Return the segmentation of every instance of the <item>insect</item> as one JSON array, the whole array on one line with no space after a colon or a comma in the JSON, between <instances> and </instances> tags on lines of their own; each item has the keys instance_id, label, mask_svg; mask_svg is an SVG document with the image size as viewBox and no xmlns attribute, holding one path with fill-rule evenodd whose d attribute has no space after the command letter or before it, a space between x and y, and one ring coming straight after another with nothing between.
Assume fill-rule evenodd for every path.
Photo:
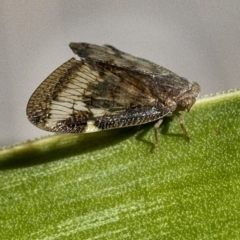
<instances>
[{"instance_id":1,"label":"insect","mask_svg":"<svg viewBox=\"0 0 240 240\"><path fill-rule=\"evenodd\" d=\"M110 129L120 128L139 125L151 122L155 122L154 126L155 138L155 149L158 143L157 129L161 125L163 118L175 115L179 117L180 125L185 136L189 139L180 111L189 111L195 102L200 90L199 84L195 82L191 82L184 78L179 76L163 67L151 62L131 55L123 52L109 45L100 46L86 43L70 43L70 48L80 57L80 61L72 58L59 67L44 80L31 96L27 106L27 115L29 120L36 126L47 131L65 133L87 133Z\"/></svg>"}]
</instances>

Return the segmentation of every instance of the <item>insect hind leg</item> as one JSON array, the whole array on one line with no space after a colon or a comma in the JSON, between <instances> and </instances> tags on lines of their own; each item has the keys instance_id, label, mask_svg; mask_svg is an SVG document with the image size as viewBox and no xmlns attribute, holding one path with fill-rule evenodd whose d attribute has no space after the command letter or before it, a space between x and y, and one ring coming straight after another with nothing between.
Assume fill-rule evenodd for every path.
<instances>
[{"instance_id":1,"label":"insect hind leg","mask_svg":"<svg viewBox=\"0 0 240 240\"><path fill-rule=\"evenodd\" d=\"M155 141L154 146L152 151L155 152L157 147L158 147L158 130L163 121L163 119L159 119L154 125L154 131Z\"/></svg>"}]
</instances>

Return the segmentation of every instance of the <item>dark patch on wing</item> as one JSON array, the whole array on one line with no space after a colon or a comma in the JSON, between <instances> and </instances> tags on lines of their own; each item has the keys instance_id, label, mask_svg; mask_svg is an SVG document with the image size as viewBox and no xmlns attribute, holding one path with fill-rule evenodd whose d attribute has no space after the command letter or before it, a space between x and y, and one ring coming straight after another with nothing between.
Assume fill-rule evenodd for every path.
<instances>
[{"instance_id":1,"label":"dark patch on wing","mask_svg":"<svg viewBox=\"0 0 240 240\"><path fill-rule=\"evenodd\" d=\"M152 62L131 55L123 52L110 45L99 46L97 45L85 43L70 43L70 47L73 51L76 54L80 57L91 63L94 63L99 66L117 75L122 79L128 76L129 82L133 79L137 79L132 83L138 85L138 88L155 97L160 99L160 101L164 102L168 96L172 96L174 100L181 94L187 91L191 88L191 83L186 79L181 77L169 70Z\"/></svg>"},{"instance_id":2,"label":"dark patch on wing","mask_svg":"<svg viewBox=\"0 0 240 240\"><path fill-rule=\"evenodd\" d=\"M84 43L70 43L70 47L73 51L76 54L80 57L89 61L100 62L105 64L114 66L125 69L129 71L133 71L148 75L169 74L174 74L174 73L154 63L141 58L136 57L121 51L112 46L108 45L100 46L92 44Z\"/></svg>"}]
</instances>

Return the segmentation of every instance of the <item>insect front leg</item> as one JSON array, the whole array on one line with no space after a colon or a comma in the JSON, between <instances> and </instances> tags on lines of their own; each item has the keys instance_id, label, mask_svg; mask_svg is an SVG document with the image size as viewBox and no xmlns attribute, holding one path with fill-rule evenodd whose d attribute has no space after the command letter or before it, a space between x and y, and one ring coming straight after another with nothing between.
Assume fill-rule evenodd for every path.
<instances>
[{"instance_id":1,"label":"insect front leg","mask_svg":"<svg viewBox=\"0 0 240 240\"><path fill-rule=\"evenodd\" d=\"M184 120L183 116L179 113L175 114L177 115L179 119L179 123L184 134L188 142L189 140L190 142L190 138L186 129L184 126Z\"/></svg>"}]
</instances>

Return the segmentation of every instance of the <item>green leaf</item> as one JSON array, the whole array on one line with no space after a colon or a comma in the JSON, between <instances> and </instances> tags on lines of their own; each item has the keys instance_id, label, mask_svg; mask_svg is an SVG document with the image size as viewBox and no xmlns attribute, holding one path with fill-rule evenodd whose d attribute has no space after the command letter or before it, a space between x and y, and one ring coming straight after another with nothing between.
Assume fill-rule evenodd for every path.
<instances>
[{"instance_id":1,"label":"green leaf","mask_svg":"<svg viewBox=\"0 0 240 240\"><path fill-rule=\"evenodd\" d=\"M240 235L240 90L199 100L189 114L184 114L185 124L192 141L187 143L183 135L177 118L170 122L166 121L159 131L159 146L155 154L151 153L154 137L151 123L137 128L127 128L90 134L58 135L29 142L0 151L0 239L141 239L237 239Z\"/></svg>"}]
</instances>

